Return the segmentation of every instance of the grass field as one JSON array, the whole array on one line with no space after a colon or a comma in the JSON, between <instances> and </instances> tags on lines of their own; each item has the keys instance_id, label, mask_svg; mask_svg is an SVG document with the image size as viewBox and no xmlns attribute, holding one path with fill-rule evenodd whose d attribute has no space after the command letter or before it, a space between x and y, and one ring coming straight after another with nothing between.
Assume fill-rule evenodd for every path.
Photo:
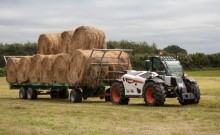
<instances>
[{"instance_id":1,"label":"grass field","mask_svg":"<svg viewBox=\"0 0 220 135\"><path fill-rule=\"evenodd\" d=\"M5 80L5 78L0 78L0 135L59 135L63 134L80 135L84 134L89 135L127 135L131 134L146 135L150 134L157 135L220 135L220 78L220 77L202 77L195 77L200 86L202 96L199 105L193 105L181 106L176 99L166 99L165 106L163 107L148 107L143 104L143 99L131 99L128 106L120 106L112 105L112 103L106 102L97 98L88 98L88 100L81 103L75 104L71 103L67 100L50 99L48 95L40 96L38 100L22 100L18 99L18 90L8 90L8 85Z\"/></svg>"}]
</instances>

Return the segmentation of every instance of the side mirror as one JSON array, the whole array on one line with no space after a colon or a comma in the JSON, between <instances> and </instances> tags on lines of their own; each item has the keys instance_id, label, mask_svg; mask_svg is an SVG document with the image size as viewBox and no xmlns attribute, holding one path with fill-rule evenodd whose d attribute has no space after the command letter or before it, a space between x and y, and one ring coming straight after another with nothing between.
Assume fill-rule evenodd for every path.
<instances>
[{"instance_id":1,"label":"side mirror","mask_svg":"<svg viewBox=\"0 0 220 135\"><path fill-rule=\"evenodd\" d=\"M150 60L145 60L145 67L148 72L150 69Z\"/></svg>"}]
</instances>

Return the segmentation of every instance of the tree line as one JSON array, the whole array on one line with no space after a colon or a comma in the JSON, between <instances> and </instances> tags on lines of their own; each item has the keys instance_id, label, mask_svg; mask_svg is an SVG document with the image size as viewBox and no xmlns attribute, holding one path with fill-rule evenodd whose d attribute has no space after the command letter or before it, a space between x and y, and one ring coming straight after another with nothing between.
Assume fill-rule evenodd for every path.
<instances>
[{"instance_id":1,"label":"tree line","mask_svg":"<svg viewBox=\"0 0 220 135\"><path fill-rule=\"evenodd\" d=\"M162 49L158 49L156 43L150 44L146 42L136 42L124 40L120 40L122 41L109 41L107 42L109 50L110 49L133 49L133 51L131 57L131 63L134 70L145 70L144 63L146 59L148 59L149 56L158 55L162 53L164 55L170 55L179 59L185 70L198 70L210 68L220 68L220 53L210 54L199 53L189 54L188 53L185 49L181 48L177 45L170 45ZM32 55L37 53L37 43L31 43L29 42L24 44L20 43L6 44L0 43L0 76L3 76L5 73L5 69L4 71L5 65L4 56L11 56L9 55L18 56L27 56Z\"/></svg>"}]
</instances>

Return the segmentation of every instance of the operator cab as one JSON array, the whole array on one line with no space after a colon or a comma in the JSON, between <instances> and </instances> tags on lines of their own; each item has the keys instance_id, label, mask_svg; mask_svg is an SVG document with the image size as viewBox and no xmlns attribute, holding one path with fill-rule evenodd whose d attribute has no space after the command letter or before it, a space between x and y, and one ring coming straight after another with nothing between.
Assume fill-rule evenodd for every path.
<instances>
[{"instance_id":1,"label":"operator cab","mask_svg":"<svg viewBox=\"0 0 220 135\"><path fill-rule=\"evenodd\" d=\"M153 56L148 58L150 59L148 60L146 60L146 69L149 71L158 73L160 75L173 76L182 77L183 75L183 69L179 61L174 58L170 56Z\"/></svg>"}]
</instances>

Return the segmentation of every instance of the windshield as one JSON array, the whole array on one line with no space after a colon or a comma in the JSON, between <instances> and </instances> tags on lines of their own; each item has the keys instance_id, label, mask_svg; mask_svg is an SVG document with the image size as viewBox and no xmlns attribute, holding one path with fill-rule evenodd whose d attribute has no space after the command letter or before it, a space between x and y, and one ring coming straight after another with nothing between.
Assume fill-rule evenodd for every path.
<instances>
[{"instance_id":1,"label":"windshield","mask_svg":"<svg viewBox=\"0 0 220 135\"><path fill-rule=\"evenodd\" d=\"M183 76L183 71L182 67L179 62L180 61L166 61L168 68L168 74L172 76L176 76L179 77Z\"/></svg>"}]
</instances>

